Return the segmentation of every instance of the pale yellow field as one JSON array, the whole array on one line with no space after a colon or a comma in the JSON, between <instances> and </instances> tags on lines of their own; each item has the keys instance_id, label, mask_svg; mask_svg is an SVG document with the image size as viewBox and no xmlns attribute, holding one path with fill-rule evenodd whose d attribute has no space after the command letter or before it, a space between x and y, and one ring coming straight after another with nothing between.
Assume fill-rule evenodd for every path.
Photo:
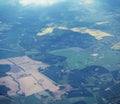
<instances>
[{"instance_id":1,"label":"pale yellow field","mask_svg":"<svg viewBox=\"0 0 120 104\"><path fill-rule=\"evenodd\" d=\"M0 62L0 64L7 64L12 65L12 63L5 59L1 59Z\"/></svg>"},{"instance_id":2,"label":"pale yellow field","mask_svg":"<svg viewBox=\"0 0 120 104\"><path fill-rule=\"evenodd\" d=\"M51 33L52 33L55 28L63 30L70 30L74 32L76 32L83 33L83 34L87 33L92 36L96 38L98 40L100 40L104 38L104 37L113 36L113 35L100 30L92 29L90 29L86 27L78 27L68 28L63 26L59 26L57 27L49 27L45 29L37 34L39 36L45 35ZM105 22L100 22L102 23L98 23L98 24L102 24Z\"/></svg>"},{"instance_id":3,"label":"pale yellow field","mask_svg":"<svg viewBox=\"0 0 120 104\"><path fill-rule=\"evenodd\" d=\"M115 44L110 48L117 50L120 50L120 42L119 42Z\"/></svg>"},{"instance_id":4,"label":"pale yellow field","mask_svg":"<svg viewBox=\"0 0 120 104\"><path fill-rule=\"evenodd\" d=\"M110 22L106 21L102 21L104 22L96 22L97 26L98 25L108 24Z\"/></svg>"},{"instance_id":5,"label":"pale yellow field","mask_svg":"<svg viewBox=\"0 0 120 104\"><path fill-rule=\"evenodd\" d=\"M20 82L21 88L21 89L19 93L22 93L20 94L25 93L26 96L32 95L32 94L40 92L44 90L37 82L32 76L28 76L26 77L25 77L18 79L19 84Z\"/></svg>"},{"instance_id":6,"label":"pale yellow field","mask_svg":"<svg viewBox=\"0 0 120 104\"><path fill-rule=\"evenodd\" d=\"M11 66L11 70L6 74L9 76L0 78L0 85L4 85L9 88L11 89L8 93L8 95L16 95L16 92L22 94L24 93L26 97L27 96L40 92L41 92L47 89L53 92L56 92L59 88L59 86L56 86L54 81L53 81L38 71L38 68L40 68L44 69L48 67L50 65L45 64L45 63L33 60L26 56L22 56L24 57L19 57L4 59L0 60L0 64L9 64ZM14 71L15 70L17 71Z\"/></svg>"},{"instance_id":7,"label":"pale yellow field","mask_svg":"<svg viewBox=\"0 0 120 104\"><path fill-rule=\"evenodd\" d=\"M45 29L41 32L37 33L38 36L42 36L48 34L48 33L52 33L54 29L54 27L50 27Z\"/></svg>"},{"instance_id":8,"label":"pale yellow field","mask_svg":"<svg viewBox=\"0 0 120 104\"><path fill-rule=\"evenodd\" d=\"M11 95L16 95L16 91L18 90L18 86L16 82L9 76L4 77L0 78L0 85L4 85L9 88L10 88L10 91L8 91L8 95L13 96Z\"/></svg>"}]
</instances>

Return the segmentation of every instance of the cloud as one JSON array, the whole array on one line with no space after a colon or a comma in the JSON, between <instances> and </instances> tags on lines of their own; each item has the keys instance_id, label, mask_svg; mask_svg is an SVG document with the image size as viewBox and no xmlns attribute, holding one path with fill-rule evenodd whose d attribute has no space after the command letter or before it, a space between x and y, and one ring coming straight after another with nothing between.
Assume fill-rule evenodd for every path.
<instances>
[{"instance_id":1,"label":"cloud","mask_svg":"<svg viewBox=\"0 0 120 104\"><path fill-rule=\"evenodd\" d=\"M63 2L65 0L19 0L19 3L24 6L31 5L52 5L56 3Z\"/></svg>"},{"instance_id":2,"label":"cloud","mask_svg":"<svg viewBox=\"0 0 120 104\"><path fill-rule=\"evenodd\" d=\"M91 4L95 1L91 0L85 0L84 3L87 4Z\"/></svg>"},{"instance_id":3,"label":"cloud","mask_svg":"<svg viewBox=\"0 0 120 104\"><path fill-rule=\"evenodd\" d=\"M78 4L85 5L89 5L94 3L96 1L94 0L75 0Z\"/></svg>"}]
</instances>

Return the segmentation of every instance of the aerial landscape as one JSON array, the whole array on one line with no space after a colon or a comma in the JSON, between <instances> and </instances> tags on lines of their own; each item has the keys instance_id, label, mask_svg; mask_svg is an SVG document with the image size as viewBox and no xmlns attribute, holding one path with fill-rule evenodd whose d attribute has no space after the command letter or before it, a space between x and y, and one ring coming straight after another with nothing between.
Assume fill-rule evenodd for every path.
<instances>
[{"instance_id":1,"label":"aerial landscape","mask_svg":"<svg viewBox=\"0 0 120 104\"><path fill-rule=\"evenodd\" d=\"M118 0L0 0L0 104L120 104L120 1Z\"/></svg>"}]
</instances>

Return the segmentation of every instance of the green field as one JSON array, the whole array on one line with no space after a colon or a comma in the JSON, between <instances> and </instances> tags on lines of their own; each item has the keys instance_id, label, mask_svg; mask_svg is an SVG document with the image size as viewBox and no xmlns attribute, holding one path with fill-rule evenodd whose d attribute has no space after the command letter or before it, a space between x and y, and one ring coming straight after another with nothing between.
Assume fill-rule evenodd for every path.
<instances>
[{"instance_id":1,"label":"green field","mask_svg":"<svg viewBox=\"0 0 120 104\"><path fill-rule=\"evenodd\" d=\"M86 67L87 66L95 65L104 66L104 67L109 69L111 70L118 69L120 68L120 64L117 62L120 62L120 60L118 56L119 56L119 52L117 51L112 50L108 49L104 50L100 50L95 52L91 50L87 51L88 50L83 50L79 48L75 47L71 48L67 48L58 50L51 51L50 53L56 55L63 56L67 57L67 64L70 69L74 69L77 68L82 69Z\"/></svg>"}]
</instances>

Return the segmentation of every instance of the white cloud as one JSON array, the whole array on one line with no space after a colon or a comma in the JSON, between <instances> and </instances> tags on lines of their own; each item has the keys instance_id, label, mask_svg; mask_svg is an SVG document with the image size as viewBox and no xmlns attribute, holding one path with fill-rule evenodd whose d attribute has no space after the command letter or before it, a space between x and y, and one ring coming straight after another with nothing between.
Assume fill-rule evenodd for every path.
<instances>
[{"instance_id":1,"label":"white cloud","mask_svg":"<svg viewBox=\"0 0 120 104\"><path fill-rule=\"evenodd\" d=\"M95 1L93 0L84 0L84 3L87 4L91 4Z\"/></svg>"},{"instance_id":2,"label":"white cloud","mask_svg":"<svg viewBox=\"0 0 120 104\"><path fill-rule=\"evenodd\" d=\"M96 1L94 0L77 0L75 1L79 3L77 4L86 5L92 4Z\"/></svg>"},{"instance_id":3,"label":"white cloud","mask_svg":"<svg viewBox=\"0 0 120 104\"><path fill-rule=\"evenodd\" d=\"M65 1L63 0L19 0L19 3L24 6L31 5L50 5L60 2Z\"/></svg>"}]
</instances>

